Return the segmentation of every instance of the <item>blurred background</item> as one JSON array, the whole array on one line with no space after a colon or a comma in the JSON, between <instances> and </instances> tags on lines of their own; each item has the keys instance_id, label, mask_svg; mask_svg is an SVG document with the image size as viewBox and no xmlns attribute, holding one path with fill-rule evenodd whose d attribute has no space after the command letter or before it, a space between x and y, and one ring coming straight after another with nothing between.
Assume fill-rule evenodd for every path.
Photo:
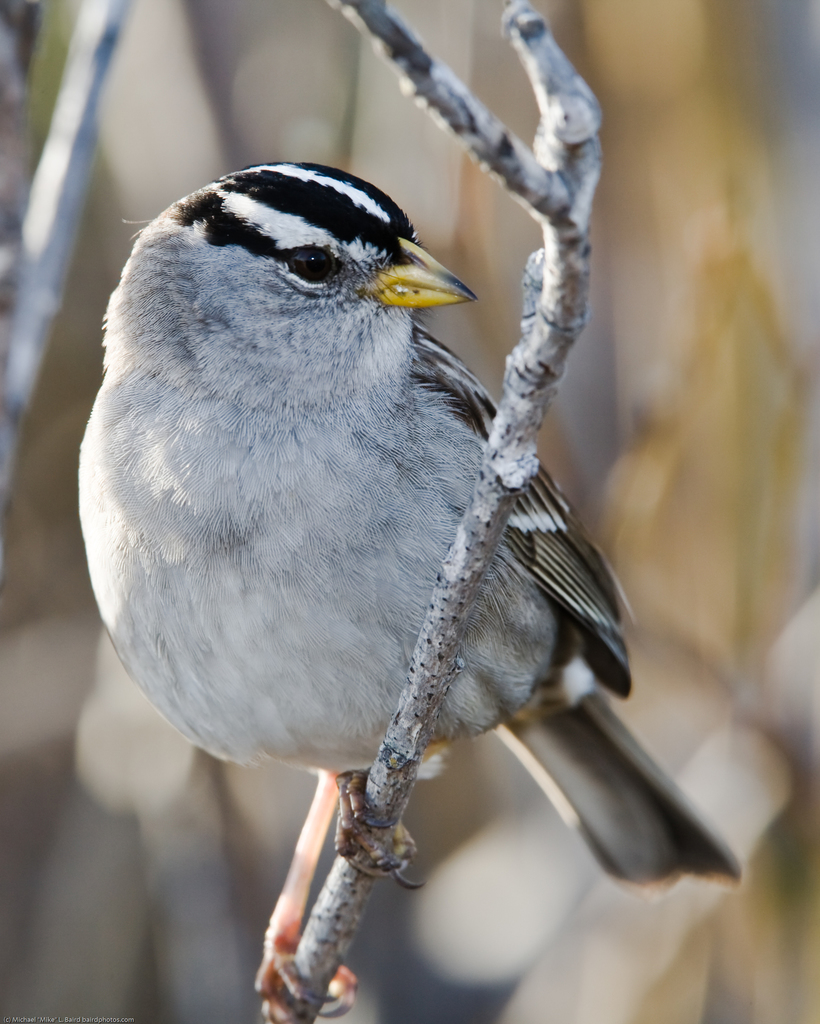
<instances>
[{"instance_id":1,"label":"blurred background","mask_svg":"<svg viewBox=\"0 0 820 1024\"><path fill-rule=\"evenodd\" d=\"M446 772L416 789L407 823L421 850L411 874L429 881L419 893L380 883L348 961L362 985L349 1024L808 1024L820 1021L820 844L817 783L820 766L820 291L820 1L810 0L550 0L540 0L560 41L603 103L604 170L593 217L593 320L573 351L565 383L543 433L541 453L616 567L634 613L628 632L636 692L619 711L742 856L746 874L737 891L686 881L650 901L609 881L493 735L451 750ZM342 16L317 0L135 0L105 99L98 158L63 303L26 423L8 526L8 570L0 621L0 1014L130 1015L142 1024L242 1024L259 1019L253 981L263 932L311 796L313 778L278 765L247 770L209 760L166 726L125 676L100 628L87 576L76 508L77 449L101 374L101 317L139 225L217 175L258 161L307 160L339 165L378 184L407 210L432 253L473 288L482 301L431 317L431 328L498 393L505 354L517 339L520 271L539 238L534 222L399 92L395 78ZM523 74L499 32L500 0L400 0L396 5L426 41L525 140L534 134L537 111ZM68 0L49 0L30 73L31 166L44 140L76 9Z\"/></svg>"}]
</instances>

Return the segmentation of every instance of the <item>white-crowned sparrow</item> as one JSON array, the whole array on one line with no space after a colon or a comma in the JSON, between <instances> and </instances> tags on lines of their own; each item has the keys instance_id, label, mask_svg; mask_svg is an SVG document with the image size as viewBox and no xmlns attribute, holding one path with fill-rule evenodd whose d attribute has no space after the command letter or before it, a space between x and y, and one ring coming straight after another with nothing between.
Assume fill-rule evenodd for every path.
<instances>
[{"instance_id":1,"label":"white-crowned sparrow","mask_svg":"<svg viewBox=\"0 0 820 1024\"><path fill-rule=\"evenodd\" d=\"M91 577L102 616L125 667L161 712L192 741L218 756L248 763L269 756L335 773L369 765L394 710L437 573L467 503L494 406L477 379L421 326L417 308L473 298L472 293L421 249L407 216L378 188L338 170L307 164L274 164L230 174L173 205L141 232L107 311L105 376L83 443L80 470L82 519ZM479 734L500 724L542 764L566 816L574 818L604 867L619 878L648 883L686 872L737 878L737 861L617 720L601 687L625 697L631 685L614 581L605 563L552 479L543 471L518 503L479 596L462 648L464 668L452 686L437 725L440 739Z\"/></svg>"}]
</instances>

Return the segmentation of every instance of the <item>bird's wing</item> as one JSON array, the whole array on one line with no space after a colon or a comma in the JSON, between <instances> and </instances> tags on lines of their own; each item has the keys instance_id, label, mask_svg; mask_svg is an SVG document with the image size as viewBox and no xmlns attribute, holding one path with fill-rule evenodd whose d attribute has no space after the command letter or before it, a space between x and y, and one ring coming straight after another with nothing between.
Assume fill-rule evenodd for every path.
<instances>
[{"instance_id":1,"label":"bird's wing","mask_svg":"<svg viewBox=\"0 0 820 1024\"><path fill-rule=\"evenodd\" d=\"M587 534L579 519L549 474L542 467L528 489L516 502L505 533L505 539L511 552L528 571L541 590L565 609L581 629L584 642L584 656L598 679L614 693L625 697L630 691L630 670L621 631L616 582L604 558ZM415 344L414 377L422 387L446 396L455 414L486 440L495 414L495 406L481 383L452 352L418 327L414 337Z\"/></svg>"}]
</instances>

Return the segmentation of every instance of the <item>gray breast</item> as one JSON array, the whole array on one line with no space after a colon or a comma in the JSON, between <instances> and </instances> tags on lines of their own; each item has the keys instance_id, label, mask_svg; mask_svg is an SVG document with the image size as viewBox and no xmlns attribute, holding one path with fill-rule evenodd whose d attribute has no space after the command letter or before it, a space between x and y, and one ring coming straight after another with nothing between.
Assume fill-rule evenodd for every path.
<instances>
[{"instance_id":1,"label":"gray breast","mask_svg":"<svg viewBox=\"0 0 820 1024\"><path fill-rule=\"evenodd\" d=\"M284 430L274 417L251 419L214 400L177 404L157 392L160 382L134 378L101 391L83 448L83 515L92 579L105 622L128 670L168 719L193 740L218 755L245 762L269 754L300 763L339 769L364 765L371 759L393 712L435 578L468 497L480 444L432 395L424 417L395 417L382 434L364 431L368 411L350 408L330 426L301 423ZM554 641L554 623L548 604L511 558L499 556L472 620L464 650L465 670L453 685L439 725L446 735L481 732L523 704L546 669Z\"/></svg>"}]
</instances>

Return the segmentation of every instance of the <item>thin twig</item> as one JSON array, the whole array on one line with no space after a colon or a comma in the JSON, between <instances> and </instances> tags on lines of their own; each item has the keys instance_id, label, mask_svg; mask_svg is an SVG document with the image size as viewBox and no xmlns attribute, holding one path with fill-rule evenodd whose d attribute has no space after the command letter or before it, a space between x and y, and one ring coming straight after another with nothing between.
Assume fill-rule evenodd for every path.
<instances>
[{"instance_id":1,"label":"thin twig","mask_svg":"<svg viewBox=\"0 0 820 1024\"><path fill-rule=\"evenodd\" d=\"M536 437L548 404L556 393L570 346L586 323L589 267L588 225L592 198L601 166L597 135L601 115L594 96L557 46L543 18L524 0L512 0L505 9L504 29L525 67L542 114L533 154L480 103L446 66L431 58L395 13L377 0L328 0L375 40L376 47L401 76L406 91L413 93L511 193L523 203L544 228L544 249L530 257L524 276L524 305L521 340L507 360L503 395L484 454L473 496L440 573L396 713L370 772L367 788L368 819L391 823L400 820L450 684L459 669L458 652L470 611L515 501L537 471ZM295 970L312 992L325 992L353 937L374 881L342 858L337 859L309 919L295 959ZM315 1019L315 1007L295 1001L292 1021L307 1024ZM392 828L374 830L389 844Z\"/></svg>"},{"instance_id":2,"label":"thin twig","mask_svg":"<svg viewBox=\"0 0 820 1024\"><path fill-rule=\"evenodd\" d=\"M372 39L375 51L390 64L399 76L402 93L415 98L444 130L453 133L473 158L522 204L541 218L552 217L569 206L569 195L561 178L537 161L532 151L477 99L448 66L429 55L421 42L395 11L385 5L384 0L327 0L331 6L340 10L366 36Z\"/></svg>"},{"instance_id":3,"label":"thin twig","mask_svg":"<svg viewBox=\"0 0 820 1024\"><path fill-rule=\"evenodd\" d=\"M23 251L0 405L0 526L8 504L20 422L31 397L53 317L59 308L65 277L88 184L97 140L97 114L101 92L129 5L129 0L83 0L69 48L68 57L47 140L32 183L30 198L23 226ZM3 553L0 539L0 582L3 577Z\"/></svg>"}]
</instances>

